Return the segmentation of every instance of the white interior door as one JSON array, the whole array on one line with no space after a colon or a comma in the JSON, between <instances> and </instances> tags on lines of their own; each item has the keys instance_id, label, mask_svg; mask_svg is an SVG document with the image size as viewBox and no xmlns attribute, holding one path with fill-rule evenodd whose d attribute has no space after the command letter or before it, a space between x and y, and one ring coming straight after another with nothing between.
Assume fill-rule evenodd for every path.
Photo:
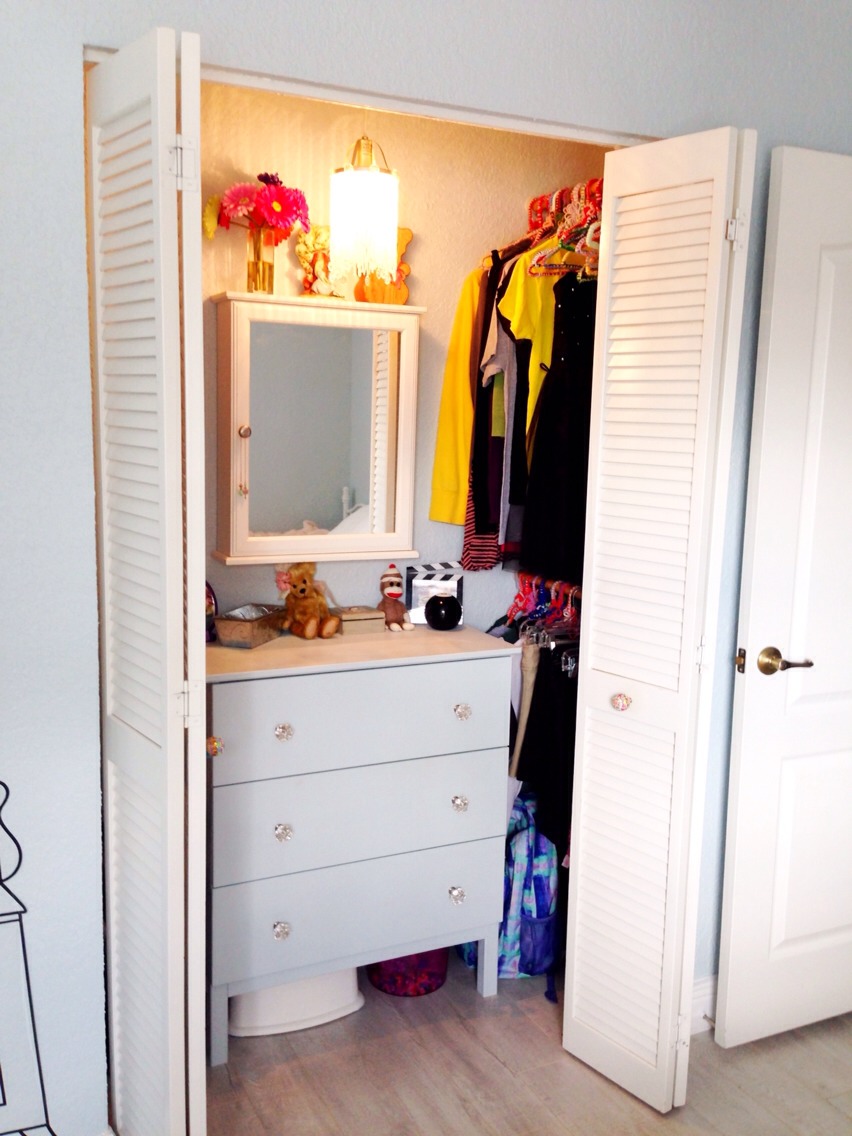
<instances>
[{"instance_id":1,"label":"white interior door","mask_svg":"<svg viewBox=\"0 0 852 1136\"><path fill-rule=\"evenodd\" d=\"M852 667L852 589L849 584L852 542L852 158L782 147L773 156L740 614L740 647L745 653L744 670L736 679L720 966L715 1038L721 1045L734 1045L852 1010ZM789 662L813 661L813 665L764 674L758 667L762 650L774 646ZM819 206L807 207L816 192Z\"/></svg>"},{"instance_id":2,"label":"white interior door","mask_svg":"<svg viewBox=\"0 0 852 1136\"><path fill-rule=\"evenodd\" d=\"M614 152L606 155L593 398L570 880L564 1038L565 1048L661 1111L684 1100L694 963L694 941L711 662L715 649L715 611L745 263L745 231L753 177L754 135L726 128Z\"/></svg>"},{"instance_id":3,"label":"white interior door","mask_svg":"<svg viewBox=\"0 0 852 1136\"><path fill-rule=\"evenodd\" d=\"M88 90L92 222L91 229L95 356L96 442L100 593L111 1120L116 1132L160 1136L185 1132L187 1111L186 987L200 960L185 957L185 792L187 727L203 734L197 698L204 678L185 628L201 639L195 605L202 605L198 557L184 560L184 479L196 496L204 477L198 442L187 438L187 468L183 464L182 349L179 249L176 41L173 31L158 29L94 68ZM192 311L188 317L187 375L198 366L200 331ZM181 49L185 71L198 77L198 38L183 37ZM187 414L199 415L200 369L188 382ZM182 123L189 151L199 137L190 99ZM200 297L200 260L196 260L194 294ZM189 1023L203 1039L203 1017ZM183 265L187 281L193 273L192 263Z\"/></svg>"}]
</instances>

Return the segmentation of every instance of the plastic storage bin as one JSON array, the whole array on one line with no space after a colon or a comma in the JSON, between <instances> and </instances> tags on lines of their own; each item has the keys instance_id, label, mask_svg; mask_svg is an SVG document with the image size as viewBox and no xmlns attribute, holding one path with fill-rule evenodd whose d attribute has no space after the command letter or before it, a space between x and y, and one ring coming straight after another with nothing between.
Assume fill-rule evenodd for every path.
<instances>
[{"instance_id":1,"label":"plastic storage bin","mask_svg":"<svg viewBox=\"0 0 852 1136\"><path fill-rule=\"evenodd\" d=\"M369 965L366 969L368 978L372 985L383 992L393 995L411 997L430 993L441 987L446 981L449 955L449 948L441 948L388 960Z\"/></svg>"},{"instance_id":2,"label":"plastic storage bin","mask_svg":"<svg viewBox=\"0 0 852 1136\"><path fill-rule=\"evenodd\" d=\"M258 1036L295 1031L326 1023L356 1011L365 1003L357 984L357 972L354 968L334 973L315 976L274 987L231 997L229 1008L229 1032L233 1037Z\"/></svg>"}]
</instances>

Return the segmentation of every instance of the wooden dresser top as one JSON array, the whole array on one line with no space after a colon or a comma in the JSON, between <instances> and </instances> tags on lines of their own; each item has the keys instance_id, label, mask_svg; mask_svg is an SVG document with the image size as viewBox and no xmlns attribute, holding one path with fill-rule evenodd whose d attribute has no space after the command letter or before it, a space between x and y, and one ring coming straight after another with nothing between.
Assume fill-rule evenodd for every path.
<instances>
[{"instance_id":1,"label":"wooden dresser top","mask_svg":"<svg viewBox=\"0 0 852 1136\"><path fill-rule=\"evenodd\" d=\"M206 650L207 682L214 683L241 680L253 677L271 677L347 669L358 669L472 659L514 654L519 648L496 637L468 627L462 627L449 631L434 631L422 625L412 631L338 635L328 640L306 641L287 633L254 649L230 648L212 644Z\"/></svg>"}]
</instances>

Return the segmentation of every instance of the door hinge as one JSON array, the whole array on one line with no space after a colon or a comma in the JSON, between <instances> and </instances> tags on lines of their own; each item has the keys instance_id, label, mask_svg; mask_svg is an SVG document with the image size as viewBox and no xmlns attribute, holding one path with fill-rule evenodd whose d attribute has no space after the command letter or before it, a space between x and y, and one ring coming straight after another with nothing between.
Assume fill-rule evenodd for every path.
<instances>
[{"instance_id":1,"label":"door hinge","mask_svg":"<svg viewBox=\"0 0 852 1136\"><path fill-rule=\"evenodd\" d=\"M201 715L204 684L199 681L184 680L181 692L181 703L184 729L199 726L202 720Z\"/></svg>"},{"instance_id":2,"label":"door hinge","mask_svg":"<svg viewBox=\"0 0 852 1136\"><path fill-rule=\"evenodd\" d=\"M196 140L177 133L174 147L169 147L169 171L176 179L177 189L193 192L198 190L198 148Z\"/></svg>"},{"instance_id":3,"label":"door hinge","mask_svg":"<svg viewBox=\"0 0 852 1136\"><path fill-rule=\"evenodd\" d=\"M705 667L704 658L704 654L706 643L706 636L702 634L696 649L696 665L698 673L703 674Z\"/></svg>"},{"instance_id":4,"label":"door hinge","mask_svg":"<svg viewBox=\"0 0 852 1136\"><path fill-rule=\"evenodd\" d=\"M725 236L727 241L731 242L734 250L741 250L745 247L746 239L747 219L744 211L740 209L736 209L733 217L727 219Z\"/></svg>"}]
</instances>

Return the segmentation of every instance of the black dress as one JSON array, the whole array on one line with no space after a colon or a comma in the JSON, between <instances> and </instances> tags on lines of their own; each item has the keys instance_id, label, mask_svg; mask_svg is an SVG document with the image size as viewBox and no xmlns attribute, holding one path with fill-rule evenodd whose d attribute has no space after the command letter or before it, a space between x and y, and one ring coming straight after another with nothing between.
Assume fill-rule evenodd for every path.
<instances>
[{"instance_id":1,"label":"black dress","mask_svg":"<svg viewBox=\"0 0 852 1136\"><path fill-rule=\"evenodd\" d=\"M525 571L574 584L582 583L596 296L598 283L594 280L579 281L573 272L560 279L553 288L556 305L553 349L550 368L543 382L531 429L532 454L526 492L520 566Z\"/></svg>"}]
</instances>

